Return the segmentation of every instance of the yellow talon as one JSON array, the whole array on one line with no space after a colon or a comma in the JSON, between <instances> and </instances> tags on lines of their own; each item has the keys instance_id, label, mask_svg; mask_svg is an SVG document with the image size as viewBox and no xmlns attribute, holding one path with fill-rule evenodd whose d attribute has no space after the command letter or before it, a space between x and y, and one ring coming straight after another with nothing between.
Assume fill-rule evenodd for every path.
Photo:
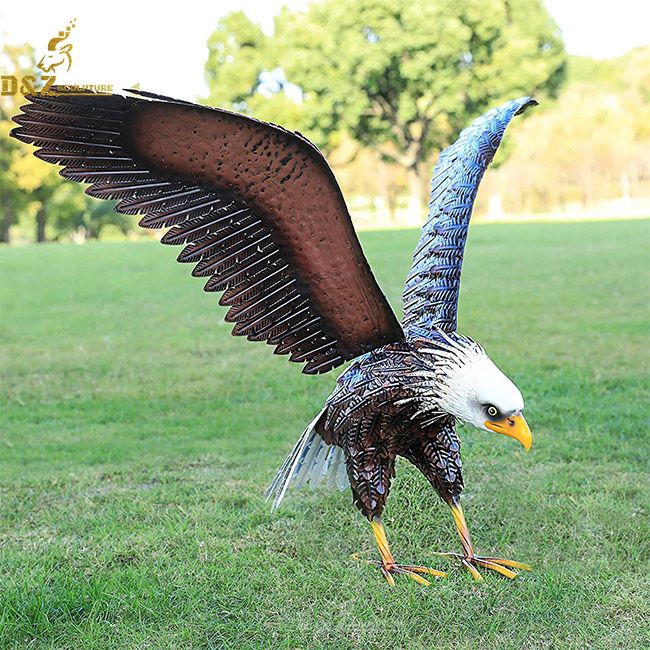
<instances>
[{"instance_id":1,"label":"yellow talon","mask_svg":"<svg viewBox=\"0 0 650 650\"><path fill-rule=\"evenodd\" d=\"M397 564L393 558L381 519L376 516L371 522L372 528L381 559L381 561L371 560L367 560L368 563L379 566L385 579L390 586L395 586L394 575L402 574L421 585L426 586L430 586L430 581L418 574L424 574L439 577L446 577L447 573L419 565L405 565ZM359 559L357 554L353 554L354 559Z\"/></svg>"},{"instance_id":2,"label":"yellow talon","mask_svg":"<svg viewBox=\"0 0 650 650\"><path fill-rule=\"evenodd\" d=\"M484 581L480 573L470 562L468 558L461 559L461 563L468 569L472 576L475 581Z\"/></svg>"},{"instance_id":3,"label":"yellow talon","mask_svg":"<svg viewBox=\"0 0 650 650\"><path fill-rule=\"evenodd\" d=\"M485 559L476 557L476 561L480 566L491 569L513 580L517 575L515 572L500 565L492 562L485 561Z\"/></svg>"},{"instance_id":4,"label":"yellow talon","mask_svg":"<svg viewBox=\"0 0 650 650\"><path fill-rule=\"evenodd\" d=\"M423 566L405 565L400 565L404 568L410 571L419 573L423 573L434 576L439 577L446 577L448 573Z\"/></svg>"},{"instance_id":5,"label":"yellow talon","mask_svg":"<svg viewBox=\"0 0 650 650\"><path fill-rule=\"evenodd\" d=\"M504 566L508 566L514 568L516 568L527 571L532 571L532 567L530 565L512 560L505 559L493 557L483 557L482 559L489 562L495 562Z\"/></svg>"},{"instance_id":6,"label":"yellow talon","mask_svg":"<svg viewBox=\"0 0 650 650\"><path fill-rule=\"evenodd\" d=\"M494 557L488 557L476 556L463 511L459 503L452 503L451 506L452 515L460 538L464 553L437 553L442 556L458 558L462 564L471 574L474 579L478 581L482 580L482 576L476 567L479 566L495 571L507 578L512 579L517 578L517 573L510 569L519 569L529 571L533 570L528 564Z\"/></svg>"},{"instance_id":7,"label":"yellow talon","mask_svg":"<svg viewBox=\"0 0 650 650\"><path fill-rule=\"evenodd\" d=\"M420 584L424 586L430 586L431 582L416 573L411 572L407 572L408 577Z\"/></svg>"}]
</instances>

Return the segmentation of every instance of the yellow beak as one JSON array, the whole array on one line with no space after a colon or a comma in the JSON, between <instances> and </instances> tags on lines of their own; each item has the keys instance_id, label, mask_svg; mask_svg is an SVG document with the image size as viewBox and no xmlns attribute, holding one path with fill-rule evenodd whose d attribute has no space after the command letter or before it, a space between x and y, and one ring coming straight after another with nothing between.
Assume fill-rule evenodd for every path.
<instances>
[{"instance_id":1,"label":"yellow beak","mask_svg":"<svg viewBox=\"0 0 650 650\"><path fill-rule=\"evenodd\" d=\"M484 422L484 426L489 429L498 433L514 438L520 442L524 447L528 451L532 445L532 434L523 416L521 415L517 415L496 421L492 421L488 420Z\"/></svg>"}]
</instances>

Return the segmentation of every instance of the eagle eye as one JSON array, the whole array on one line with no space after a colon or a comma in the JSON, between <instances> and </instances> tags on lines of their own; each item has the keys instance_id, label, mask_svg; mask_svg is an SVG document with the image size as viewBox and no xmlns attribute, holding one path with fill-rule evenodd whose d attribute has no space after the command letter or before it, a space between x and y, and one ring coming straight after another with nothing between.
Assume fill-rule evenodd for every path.
<instances>
[{"instance_id":1,"label":"eagle eye","mask_svg":"<svg viewBox=\"0 0 650 650\"><path fill-rule=\"evenodd\" d=\"M486 410L488 416L492 417L496 417L498 414L498 410L495 406L490 404L491 405L487 405Z\"/></svg>"}]
</instances>

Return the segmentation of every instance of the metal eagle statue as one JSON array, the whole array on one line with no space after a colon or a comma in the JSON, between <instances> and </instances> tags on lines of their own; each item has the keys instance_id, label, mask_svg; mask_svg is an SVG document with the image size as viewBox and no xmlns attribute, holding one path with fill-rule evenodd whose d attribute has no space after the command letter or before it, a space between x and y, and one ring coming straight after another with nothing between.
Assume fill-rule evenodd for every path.
<instances>
[{"instance_id":1,"label":"metal eagle statue","mask_svg":"<svg viewBox=\"0 0 650 650\"><path fill-rule=\"evenodd\" d=\"M425 576L445 576L443 572L417 565L397 563L391 553L381 518L395 472L396 457L401 456L417 467L449 506L461 540L462 553L451 553L479 580L479 566L512 578L528 565L505 559L476 555L460 503L463 486L457 421L515 438L528 450L533 440L523 415L524 401L518 388L501 372L478 343L457 332L457 310L463 254L473 204L481 178L494 155L511 118L537 102L527 96L510 101L476 119L440 157L433 174L429 211L404 289L404 316L400 325L368 266L336 179L320 151L300 134L240 114L132 90L124 95L29 95L11 135L37 147L36 157L63 166L62 177L91 184L86 191L93 197L117 200L117 212L143 215L139 225L151 229L166 228L162 243L184 245L177 260L195 265L191 275L206 278L205 291L222 293L219 304L229 306L226 321L234 323L233 334L272 345L276 354L286 354L308 374L324 373L352 359L323 408L303 433L267 491L277 508L289 488L309 483L351 488L355 504L371 524L381 559L375 562L391 586L397 573L427 585Z\"/></svg>"}]
</instances>

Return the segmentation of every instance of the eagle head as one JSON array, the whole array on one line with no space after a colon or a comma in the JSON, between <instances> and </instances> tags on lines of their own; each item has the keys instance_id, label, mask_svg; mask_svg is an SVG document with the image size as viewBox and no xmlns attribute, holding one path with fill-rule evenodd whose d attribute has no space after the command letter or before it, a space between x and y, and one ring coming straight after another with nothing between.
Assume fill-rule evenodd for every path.
<instances>
[{"instance_id":1,"label":"eagle head","mask_svg":"<svg viewBox=\"0 0 650 650\"><path fill-rule=\"evenodd\" d=\"M532 444L532 434L523 416L524 400L518 388L495 364L480 345L471 339L455 333L451 335L445 333L440 335L433 346L427 346L423 351L430 353L435 369L435 399L439 410L478 428L503 434L516 439L529 451Z\"/></svg>"}]
</instances>

